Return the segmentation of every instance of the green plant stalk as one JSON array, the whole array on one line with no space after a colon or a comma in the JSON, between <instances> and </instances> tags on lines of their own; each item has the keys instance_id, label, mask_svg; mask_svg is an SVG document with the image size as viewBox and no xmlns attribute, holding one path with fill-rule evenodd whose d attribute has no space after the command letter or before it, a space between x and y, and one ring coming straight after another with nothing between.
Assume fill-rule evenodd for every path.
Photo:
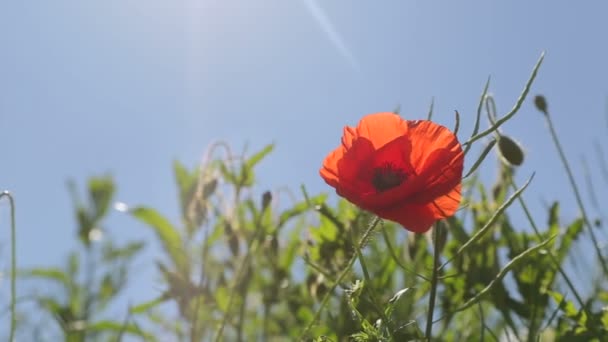
<instances>
[{"instance_id":1,"label":"green plant stalk","mask_svg":"<svg viewBox=\"0 0 608 342\"><path fill-rule=\"evenodd\" d=\"M331 287L326 293L321 301L320 305L313 317L307 326L302 331L298 340L304 340L304 338L319 318L322 311L336 287L340 284L349 272L357 258L356 252L350 259L347 264L344 270L340 273L338 277L334 283ZM380 219L379 217L375 217L370 223L359 241L358 246L359 249L367 243L369 238L375 229Z\"/></svg>"},{"instance_id":2,"label":"green plant stalk","mask_svg":"<svg viewBox=\"0 0 608 342\"><path fill-rule=\"evenodd\" d=\"M320 266L316 264L311 261L309 256L305 255L303 257L303 262L304 260L305 264L321 274L326 278L331 281L335 281L333 273L332 275L329 271L325 270Z\"/></svg>"},{"instance_id":3,"label":"green plant stalk","mask_svg":"<svg viewBox=\"0 0 608 342\"><path fill-rule=\"evenodd\" d=\"M582 309L586 311L584 303L580 295L573 284L571 280L558 261L556 257L552 251L548 249L548 254L560 274L564 279L567 285L570 290L574 295ZM519 197L518 200L532 228L538 237L543 238L526 204L522 197ZM517 186L511 178L510 182L513 189L517 189Z\"/></svg>"},{"instance_id":4,"label":"green plant stalk","mask_svg":"<svg viewBox=\"0 0 608 342\"><path fill-rule=\"evenodd\" d=\"M480 302L479 304L478 302L479 313L481 325L481 329L480 338L481 341L485 341L485 328L486 326L484 312Z\"/></svg>"},{"instance_id":5,"label":"green plant stalk","mask_svg":"<svg viewBox=\"0 0 608 342\"><path fill-rule=\"evenodd\" d=\"M373 289L367 287L369 295L370 295L372 303L375 309L381 318L383 322L389 326L389 334L392 338L392 333L390 327L391 323L390 321L382 309L380 304L374 293ZM371 284L372 281L370 276L360 248L356 243L353 230L351 230L353 237L353 244L361 266L364 276L366 284Z\"/></svg>"},{"instance_id":6,"label":"green plant stalk","mask_svg":"<svg viewBox=\"0 0 608 342\"><path fill-rule=\"evenodd\" d=\"M247 248L247 252L239 266L235 275L235 279L230 292L227 307L217 331L214 341L219 342L222 336L223 331L228 320L231 315L231 310L232 304L236 295L236 288L251 257L255 252L260 244L255 242L259 240L259 235L263 228L258 225L258 228L249 242Z\"/></svg>"},{"instance_id":7,"label":"green plant stalk","mask_svg":"<svg viewBox=\"0 0 608 342\"><path fill-rule=\"evenodd\" d=\"M15 214L15 210L14 199L11 193L7 191L3 191L0 195L0 199L3 197L7 197L9 201L10 206L11 228L11 276L10 280L11 286L11 299L10 306L11 318L10 325L9 342L15 341L14 339L16 328L16 274L17 270L16 261L16 233Z\"/></svg>"},{"instance_id":8,"label":"green plant stalk","mask_svg":"<svg viewBox=\"0 0 608 342\"><path fill-rule=\"evenodd\" d=\"M492 139L486 146L482 152L480 156L471 167L470 169L463 178L467 178L477 170L477 169L485 159L488 154L497 142L497 140L496 139Z\"/></svg>"},{"instance_id":9,"label":"green plant stalk","mask_svg":"<svg viewBox=\"0 0 608 342\"><path fill-rule=\"evenodd\" d=\"M585 209L582 199L569 164L555 130L551 117L548 114L543 116L545 117L551 136L567 174L571 186L574 192L576 201L583 216L584 222L588 229L595 250L605 276L608 275L608 265L601 252L598 241Z\"/></svg>"},{"instance_id":10,"label":"green plant stalk","mask_svg":"<svg viewBox=\"0 0 608 342\"><path fill-rule=\"evenodd\" d=\"M501 118L496 121L491 127L486 130L479 133L475 134L467 141L462 145L466 147L465 148L465 154L469 149L472 143L495 131L504 123L514 116L520 108L524 101L537 74L539 68L544 58L544 52L543 52L536 63L528 80L525 85L523 90L511 111ZM481 99L484 100L485 96Z\"/></svg>"},{"instance_id":11,"label":"green plant stalk","mask_svg":"<svg viewBox=\"0 0 608 342\"><path fill-rule=\"evenodd\" d=\"M460 124L460 115L458 111L456 109L455 114L455 126L453 130L454 135L457 135L459 130Z\"/></svg>"},{"instance_id":12,"label":"green plant stalk","mask_svg":"<svg viewBox=\"0 0 608 342\"><path fill-rule=\"evenodd\" d=\"M538 303L535 303L532 309L531 318L530 316L527 337L527 342L535 342L535 336L538 335L537 331L538 331L542 322L538 320ZM537 276L534 285L537 289L541 286L540 282L542 281L541 277ZM544 317L540 316L541 320Z\"/></svg>"},{"instance_id":13,"label":"green plant stalk","mask_svg":"<svg viewBox=\"0 0 608 342\"><path fill-rule=\"evenodd\" d=\"M84 315L83 319L86 325L88 326L90 322L93 311L93 306L95 299L97 295L93 289L94 285L96 265L94 252L92 244L86 245L85 255L87 267L86 274L84 294L85 298L84 307ZM81 335L85 341L89 335L87 329L84 329Z\"/></svg>"},{"instance_id":14,"label":"green plant stalk","mask_svg":"<svg viewBox=\"0 0 608 342\"><path fill-rule=\"evenodd\" d=\"M471 138L476 135L478 134L480 125L481 112L484 100L489 88L490 81L490 77L488 77L480 98L477 110L476 119L473 131L471 135ZM469 144L465 146L464 147L464 154L466 155L472 146L473 145Z\"/></svg>"},{"instance_id":15,"label":"green plant stalk","mask_svg":"<svg viewBox=\"0 0 608 342\"><path fill-rule=\"evenodd\" d=\"M495 333L490 328L485 322L485 316L482 305L481 303L478 303L479 311L479 316L478 316L481 322L482 327L481 336L481 341L485 341L484 337L485 331L487 331L489 335L493 338L493 340L498 342L500 340L499 339Z\"/></svg>"},{"instance_id":16,"label":"green plant stalk","mask_svg":"<svg viewBox=\"0 0 608 342\"><path fill-rule=\"evenodd\" d=\"M243 324L246 308L247 297L248 293L246 288L244 291L243 289L243 298L241 304L239 308L238 318L237 337L237 341L243 341ZM248 287L249 281L249 279L247 279L247 286L245 287Z\"/></svg>"},{"instance_id":17,"label":"green plant stalk","mask_svg":"<svg viewBox=\"0 0 608 342\"><path fill-rule=\"evenodd\" d=\"M390 239L386 231L386 229L381 229L387 248L393 259L399 267L400 267L405 271L417 277L418 277L427 282L431 282L429 278L418 273L410 269L402 264L397 255L390 241Z\"/></svg>"},{"instance_id":18,"label":"green plant stalk","mask_svg":"<svg viewBox=\"0 0 608 342\"><path fill-rule=\"evenodd\" d=\"M432 331L434 308L435 304L438 281L439 266L440 250L438 247L438 238L439 234L435 231L433 232L434 238L434 249L433 266L431 282L431 286L429 300L428 316L427 318L425 335L428 341L431 341L432 335ZM434 226L433 230L436 230L437 225Z\"/></svg>"},{"instance_id":19,"label":"green plant stalk","mask_svg":"<svg viewBox=\"0 0 608 342\"><path fill-rule=\"evenodd\" d=\"M524 185L519 189L497 209L492 216L480 230L475 234L456 251L453 256L439 267L441 269L459 256L467 248L482 237L493 225L504 211L509 207L516 198L520 196L530 183L535 175L533 174Z\"/></svg>"}]
</instances>

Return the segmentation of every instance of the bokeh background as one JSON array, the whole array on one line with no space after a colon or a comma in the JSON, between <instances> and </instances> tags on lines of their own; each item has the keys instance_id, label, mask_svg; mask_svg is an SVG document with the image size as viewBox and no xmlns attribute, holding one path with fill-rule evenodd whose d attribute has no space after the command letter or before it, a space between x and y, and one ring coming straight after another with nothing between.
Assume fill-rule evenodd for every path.
<instances>
[{"instance_id":1,"label":"bokeh background","mask_svg":"<svg viewBox=\"0 0 608 342\"><path fill-rule=\"evenodd\" d=\"M547 54L530 94L545 94L566 153L574 164L580 186L585 186L582 158L587 160L601 201L606 187L595 146L606 147L607 46L606 41L608 4L601 2L534 1L381 1L262 0L258 1L207 0L195 1L128 0L82 1L59 0L30 2L4 2L0 7L0 188L10 190L16 198L19 267L62 265L69 249L76 247L74 218L65 180L72 179L82 185L88 176L112 173L118 185L118 198L129 205L147 204L174 220L179 218L171 163L175 158L192 167L200 161L209 143L226 140L237 152L257 150L274 141L277 148L259 168L259 190L289 187L297 194L301 183L312 193L330 190L317 174L323 157L338 144L343 125L354 125L366 113L394 110L399 105L404 118L424 119L434 97L434 120L453 128L454 109L461 113L461 140L470 135L479 98L488 75L500 115L510 110L542 51ZM530 98L502 131L520 142L528 154L517 175L523 180L536 171L536 177L524 197L541 214L553 199L561 201L562 213L569 222L579 213L540 113L536 111ZM125 303L139 303L160 294L153 275L158 248L152 244L138 261L130 290L125 295ZM104 227L118 240L152 237L150 230L121 212L114 211ZM9 270L8 203L0 203L0 270ZM0 278L0 306L8 306L8 281ZM496 177L495 165L487 162L480 174L490 182Z\"/></svg>"}]
</instances>

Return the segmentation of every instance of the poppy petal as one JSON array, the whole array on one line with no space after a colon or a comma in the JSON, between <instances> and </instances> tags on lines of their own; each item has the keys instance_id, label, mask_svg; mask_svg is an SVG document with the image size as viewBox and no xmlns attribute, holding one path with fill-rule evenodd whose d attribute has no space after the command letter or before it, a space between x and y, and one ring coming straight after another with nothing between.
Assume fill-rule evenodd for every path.
<instances>
[{"instance_id":1,"label":"poppy petal","mask_svg":"<svg viewBox=\"0 0 608 342\"><path fill-rule=\"evenodd\" d=\"M427 164L427 160L435 150L443 149L457 153L462 150L456 136L447 128L430 121L424 120L418 120L416 121L408 121L409 130L408 134L409 138L412 142L412 151L410 155L410 162L415 167L418 174L423 173L424 168Z\"/></svg>"},{"instance_id":2,"label":"poppy petal","mask_svg":"<svg viewBox=\"0 0 608 342\"><path fill-rule=\"evenodd\" d=\"M435 221L452 216L457 210L459 206L461 186L459 184L449 193L436 199L429 203L417 204L415 203L403 204L377 210L374 213L381 217L397 222L409 230L418 233L423 233L429 230Z\"/></svg>"},{"instance_id":3,"label":"poppy petal","mask_svg":"<svg viewBox=\"0 0 608 342\"><path fill-rule=\"evenodd\" d=\"M464 156L462 150L454 151L443 149L438 149L430 154L426 161L426 164L422 167L423 173L419 175L420 180L424 182L424 191L418 192L412 196L411 201L419 203L429 202L436 198L449 192L457 185L461 182L463 170Z\"/></svg>"},{"instance_id":4,"label":"poppy petal","mask_svg":"<svg viewBox=\"0 0 608 342\"><path fill-rule=\"evenodd\" d=\"M460 204L461 194L461 185L460 183L457 185L445 195L439 196L429 203L429 207L433 212L436 218L436 219L440 219L449 217L453 215L458 209Z\"/></svg>"},{"instance_id":5,"label":"poppy petal","mask_svg":"<svg viewBox=\"0 0 608 342\"><path fill-rule=\"evenodd\" d=\"M410 204L408 205L400 205L382 209L374 212L374 213L383 218L397 222L410 231L417 233L423 233L429 230L433 224L437 219L433 210L428 204Z\"/></svg>"},{"instance_id":6,"label":"poppy petal","mask_svg":"<svg viewBox=\"0 0 608 342\"><path fill-rule=\"evenodd\" d=\"M320 170L320 174L327 184L335 188L339 185L339 181L338 162L341 160L344 154L344 150L341 146L331 152L328 156L324 159L322 168Z\"/></svg>"},{"instance_id":7,"label":"poppy petal","mask_svg":"<svg viewBox=\"0 0 608 342\"><path fill-rule=\"evenodd\" d=\"M349 149L352 145L353 140L357 138L356 130L355 128L347 126L345 126L343 130L342 143L342 144L345 149Z\"/></svg>"},{"instance_id":8,"label":"poppy petal","mask_svg":"<svg viewBox=\"0 0 608 342\"><path fill-rule=\"evenodd\" d=\"M384 112L369 115L361 119L356 129L357 136L365 138L372 142L374 148L378 149L395 139L408 133L408 122L396 114L391 112Z\"/></svg>"},{"instance_id":9,"label":"poppy petal","mask_svg":"<svg viewBox=\"0 0 608 342\"><path fill-rule=\"evenodd\" d=\"M371 183L366 181L366 179L360 175L368 172L369 165L369 161L373 156L375 151L371 141L364 138L358 138L352 142L351 148L345 151L341 159L337 163L337 167L340 185L344 187L353 188L359 193L371 191L373 187Z\"/></svg>"}]
</instances>

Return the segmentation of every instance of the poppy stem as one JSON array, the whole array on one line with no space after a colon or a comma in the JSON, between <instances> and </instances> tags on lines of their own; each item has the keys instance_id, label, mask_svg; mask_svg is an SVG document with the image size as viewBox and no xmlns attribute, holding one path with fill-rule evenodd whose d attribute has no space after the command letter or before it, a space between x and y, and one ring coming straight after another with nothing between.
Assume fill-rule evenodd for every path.
<instances>
[{"instance_id":1,"label":"poppy stem","mask_svg":"<svg viewBox=\"0 0 608 342\"><path fill-rule=\"evenodd\" d=\"M429 300L429 304L425 335L428 341L431 341L433 317L435 303L438 280L439 267L440 251L441 251L438 245L439 237L437 230L437 224L435 224L433 228L433 247L434 251L433 264L433 268L431 282L431 286Z\"/></svg>"}]
</instances>

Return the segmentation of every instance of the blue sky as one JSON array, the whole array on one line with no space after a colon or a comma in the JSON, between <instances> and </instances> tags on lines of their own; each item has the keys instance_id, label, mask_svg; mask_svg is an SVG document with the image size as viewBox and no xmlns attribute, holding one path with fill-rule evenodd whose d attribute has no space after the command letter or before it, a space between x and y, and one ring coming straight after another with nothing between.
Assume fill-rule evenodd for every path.
<instances>
[{"instance_id":1,"label":"blue sky","mask_svg":"<svg viewBox=\"0 0 608 342\"><path fill-rule=\"evenodd\" d=\"M259 189L307 186L310 192L330 191L317 174L323 157L338 144L343 125L354 125L364 114L392 110L399 104L404 118L425 118L431 98L435 98L435 120L452 128L454 109L461 113L461 140L470 132L479 96L488 75L500 115L510 110L541 52L546 49L546 58L531 93L545 93L561 139L583 186L579 159L586 154L598 187L604 187L592 148L594 139L605 147L608 48L605 43L607 4L601 2L527 1L392 1L374 2L295 0L236 1L226 0L203 1L115 0L88 2L60 0L49 2L8 2L0 10L0 126L2 134L0 188L12 191L17 201L19 264L24 267L61 264L74 242L75 225L65 181L70 177L82 184L89 176L111 172L118 185L118 199L129 204L145 204L158 208L173 220L178 217L171 163L175 158L190 166L198 162L208 144L223 139L239 151L248 142L252 151L274 141L277 149L259 168ZM536 177L526 195L540 222L547 220L542 201L561 200L563 217L569 220L579 213L543 121L529 99L516 118L504 126L504 132L523 144L528 158L518 172L522 180L536 171ZM145 228L120 212L113 212L107 226L118 241L152 237ZM1 269L8 270L8 206L0 203ZM140 282L134 301L150 298L159 290L146 279ZM146 275L154 270L155 248L148 248L149 261L139 261ZM482 171L486 179L493 180L496 167L488 162ZM8 283L0 283L0 304L6 303Z\"/></svg>"}]
</instances>

